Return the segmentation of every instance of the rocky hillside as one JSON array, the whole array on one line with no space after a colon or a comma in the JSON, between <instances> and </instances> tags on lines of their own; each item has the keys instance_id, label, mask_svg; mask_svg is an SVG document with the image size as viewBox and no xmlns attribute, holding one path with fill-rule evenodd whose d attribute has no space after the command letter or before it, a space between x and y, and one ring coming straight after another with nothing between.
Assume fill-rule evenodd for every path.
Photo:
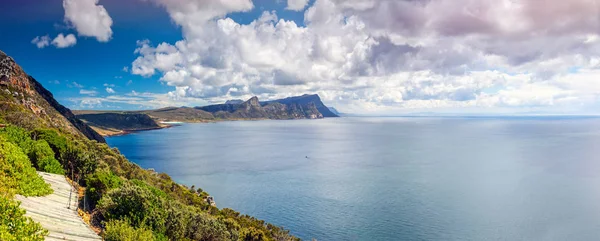
<instances>
[{"instance_id":1,"label":"rocky hillside","mask_svg":"<svg viewBox=\"0 0 600 241\"><path fill-rule=\"evenodd\" d=\"M114 129L130 131L143 130L153 129L160 128L160 126L156 121L146 114L136 113L98 113L96 114L85 114L77 115L77 118L83 120L93 127L97 127L105 129Z\"/></svg>"},{"instance_id":2,"label":"rocky hillside","mask_svg":"<svg viewBox=\"0 0 600 241\"><path fill-rule=\"evenodd\" d=\"M272 101L260 102L256 96L246 101L241 103L229 101L224 104L205 106L196 108L213 114L216 119L317 119L327 117L339 117L333 113L323 104L318 95L302 95L304 96L291 97Z\"/></svg>"},{"instance_id":3,"label":"rocky hillside","mask_svg":"<svg viewBox=\"0 0 600 241\"><path fill-rule=\"evenodd\" d=\"M263 105L267 105L271 103L278 103L290 106L290 109L303 110L308 110L310 114L314 114L318 115L318 112L323 116L319 118L328 117L340 117L331 111L328 107L324 105L319 96L315 94L311 95L305 94L306 95L290 97L283 99L265 102L264 101Z\"/></svg>"},{"instance_id":4,"label":"rocky hillside","mask_svg":"<svg viewBox=\"0 0 600 241\"><path fill-rule=\"evenodd\" d=\"M98 134L85 123L77 119L70 110L57 103L48 91L16 65L13 60L0 51L0 173L9 175L0 175L0 215L0 230L0 240L95 240L97 236L91 235L72 237L79 228L85 228L77 215L81 215L84 221L107 240L271 240L292 241L299 240L284 229L228 208L218 209L209 194L193 185L189 187L175 182L166 174L143 168L129 161L116 149L110 148ZM70 217L51 211L38 216L35 211L43 208L44 200L56 201L57 195L33 199L33 196L46 196L53 192L59 196L70 197L64 190L71 190L70 185L76 185L81 196L76 214ZM136 127L130 121L150 125L148 115L141 113L112 113L101 117L128 127ZM57 179L42 179L35 170L63 175L68 172L72 182L62 182L66 188L54 189L46 181L56 184ZM71 220L56 225L48 215ZM33 214L37 219L30 219L23 214ZM71 200L58 201L64 205ZM17 202L12 198L20 199L21 203Z\"/></svg>"},{"instance_id":5,"label":"rocky hillside","mask_svg":"<svg viewBox=\"0 0 600 241\"><path fill-rule=\"evenodd\" d=\"M6 121L12 123L32 129L35 128L56 128L75 135L83 135L89 139L101 142L105 142L104 138L79 119L67 108L57 102L51 93L32 77L26 74L21 67L17 65L13 59L0 50L0 117Z\"/></svg>"}]
</instances>

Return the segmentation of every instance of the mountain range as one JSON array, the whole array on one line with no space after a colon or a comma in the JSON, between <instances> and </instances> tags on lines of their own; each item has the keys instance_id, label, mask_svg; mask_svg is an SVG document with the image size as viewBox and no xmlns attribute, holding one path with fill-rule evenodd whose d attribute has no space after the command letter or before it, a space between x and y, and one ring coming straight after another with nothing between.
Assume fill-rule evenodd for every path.
<instances>
[{"instance_id":1,"label":"mountain range","mask_svg":"<svg viewBox=\"0 0 600 241\"><path fill-rule=\"evenodd\" d=\"M290 97L283 99L267 101L259 101L258 97L253 97L245 101L239 100L230 100L222 104L211 105L198 107L170 107L153 110L131 111L87 111L85 110L75 111L77 117L94 128L97 131L103 135L110 135L123 134L133 131L155 129L169 126L164 122L208 122L232 120L251 120L272 119L277 120L300 119L317 119L329 117L339 117L336 113L332 112L329 107L325 106L322 102L319 96L315 94Z\"/></svg>"}]
</instances>

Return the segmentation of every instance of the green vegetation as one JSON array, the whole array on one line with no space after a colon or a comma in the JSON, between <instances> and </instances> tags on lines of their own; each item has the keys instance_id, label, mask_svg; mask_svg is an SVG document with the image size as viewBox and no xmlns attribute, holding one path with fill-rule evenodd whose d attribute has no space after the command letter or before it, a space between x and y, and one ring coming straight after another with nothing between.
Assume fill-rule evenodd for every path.
<instances>
[{"instance_id":1,"label":"green vegetation","mask_svg":"<svg viewBox=\"0 0 600 241\"><path fill-rule=\"evenodd\" d=\"M58 174L64 175L65 174L62 166L59 161L55 159L55 154L48 144L45 140L36 140L33 144L29 157L32 162L40 171Z\"/></svg>"},{"instance_id":2,"label":"green vegetation","mask_svg":"<svg viewBox=\"0 0 600 241\"><path fill-rule=\"evenodd\" d=\"M0 196L0 240L7 241L20 240L39 241L43 241L46 234L47 236L47 231L42 228L40 224L34 222L29 218L24 216L25 212L24 210L19 208L19 204L4 196Z\"/></svg>"},{"instance_id":3,"label":"green vegetation","mask_svg":"<svg viewBox=\"0 0 600 241\"><path fill-rule=\"evenodd\" d=\"M39 224L24 216L25 211L19 208L19 204L11 200L13 194L20 194L26 196L42 196L52 193L52 189L36 172L28 158L19 146L14 143L8 141L4 134L12 138L13 142L26 143L26 138L21 138L13 132L8 132L0 133L0 240L44 240L44 236L48 233Z\"/></svg>"},{"instance_id":4,"label":"green vegetation","mask_svg":"<svg viewBox=\"0 0 600 241\"><path fill-rule=\"evenodd\" d=\"M152 231L144 228L133 228L127 221L117 220L112 220L106 223L106 228L104 237L106 241L135 241L142 240L151 241L155 240Z\"/></svg>"},{"instance_id":5,"label":"green vegetation","mask_svg":"<svg viewBox=\"0 0 600 241\"><path fill-rule=\"evenodd\" d=\"M41 171L66 174L81 186L85 188L84 211L92 215L92 224L104 229L103 235L106 240L296 240L288 231L246 215L242 215L230 209L218 209L208 204L206 200L208 194L193 186L191 188L175 183L168 175L146 170L129 161L115 149L109 148L106 144L63 133L52 129L34 129L30 131L12 126L0 128L0 172L0 191L8 190L25 195L45 195L52 191L37 174L34 167ZM34 236L28 235L34 240Z\"/></svg>"},{"instance_id":6,"label":"green vegetation","mask_svg":"<svg viewBox=\"0 0 600 241\"><path fill-rule=\"evenodd\" d=\"M0 190L6 190L8 192L16 191L16 193L26 196L42 196L52 193L52 189L50 187L36 172L28 158L17 145L9 142L4 138L0 136L0 172L4 177Z\"/></svg>"}]
</instances>

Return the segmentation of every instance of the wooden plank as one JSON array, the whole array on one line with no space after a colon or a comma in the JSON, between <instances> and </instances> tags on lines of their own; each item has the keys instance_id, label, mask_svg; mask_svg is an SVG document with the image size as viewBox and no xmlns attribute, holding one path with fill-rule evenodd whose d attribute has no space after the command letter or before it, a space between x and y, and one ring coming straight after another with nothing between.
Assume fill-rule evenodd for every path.
<instances>
[{"instance_id":1,"label":"wooden plank","mask_svg":"<svg viewBox=\"0 0 600 241\"><path fill-rule=\"evenodd\" d=\"M87 241L93 241L102 240L81 218L76 211L78 197L75 189L66 181L65 176L54 174L38 172L43 179L52 186L54 193L43 197L26 197L17 195L15 199L21 202L21 207L27 211L26 216L30 217L35 221L39 223L50 232L46 239L52 241L58 240ZM70 209L66 207L70 204Z\"/></svg>"}]
</instances>

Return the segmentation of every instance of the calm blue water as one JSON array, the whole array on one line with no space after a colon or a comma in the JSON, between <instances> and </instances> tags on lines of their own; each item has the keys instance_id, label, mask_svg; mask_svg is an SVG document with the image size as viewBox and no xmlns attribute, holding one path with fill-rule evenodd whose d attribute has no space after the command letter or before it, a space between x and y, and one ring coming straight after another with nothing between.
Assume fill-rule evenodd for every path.
<instances>
[{"instance_id":1,"label":"calm blue water","mask_svg":"<svg viewBox=\"0 0 600 241\"><path fill-rule=\"evenodd\" d=\"M142 166L170 174L176 181L202 188L214 196L219 207L229 207L285 227L303 239L336 240L600 240L600 119L585 118L338 118L321 120L227 122L212 124L188 124L173 128L108 138L109 144L120 149L130 160Z\"/></svg>"}]
</instances>

